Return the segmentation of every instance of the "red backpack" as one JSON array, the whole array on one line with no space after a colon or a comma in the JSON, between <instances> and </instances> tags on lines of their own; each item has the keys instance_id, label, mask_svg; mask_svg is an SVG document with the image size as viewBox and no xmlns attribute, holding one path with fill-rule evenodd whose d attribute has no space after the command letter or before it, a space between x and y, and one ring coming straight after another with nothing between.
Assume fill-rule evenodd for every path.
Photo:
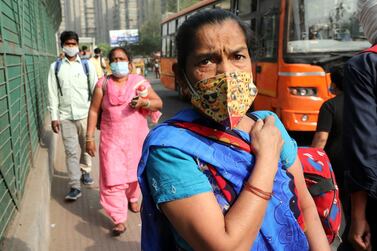
<instances>
[{"instance_id":1,"label":"red backpack","mask_svg":"<svg viewBox=\"0 0 377 251\"><path fill-rule=\"evenodd\" d=\"M328 157L324 150L319 148L303 147L298 147L298 155L303 168L305 181L309 191L313 198L319 215L329 242L332 243L338 235L341 222L341 203L339 197L339 191L336 183L335 176Z\"/></svg>"}]
</instances>

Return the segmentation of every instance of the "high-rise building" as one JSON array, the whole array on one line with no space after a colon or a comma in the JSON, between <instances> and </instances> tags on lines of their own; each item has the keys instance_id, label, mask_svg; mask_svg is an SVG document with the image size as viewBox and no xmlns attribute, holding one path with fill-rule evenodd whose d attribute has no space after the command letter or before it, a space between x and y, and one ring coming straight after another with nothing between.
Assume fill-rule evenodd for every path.
<instances>
[{"instance_id":1,"label":"high-rise building","mask_svg":"<svg viewBox=\"0 0 377 251\"><path fill-rule=\"evenodd\" d=\"M80 36L91 37L95 37L96 27L95 19L95 15L94 0L61 0L62 12L62 22L59 31L68 30L73 30L77 32Z\"/></svg>"},{"instance_id":2,"label":"high-rise building","mask_svg":"<svg viewBox=\"0 0 377 251\"><path fill-rule=\"evenodd\" d=\"M141 12L139 6L144 0L61 0L62 12L62 22L59 31L70 30L76 31L80 37L94 37L97 43L109 42L109 30L128 29L139 29L143 20L139 16Z\"/></svg>"}]
</instances>

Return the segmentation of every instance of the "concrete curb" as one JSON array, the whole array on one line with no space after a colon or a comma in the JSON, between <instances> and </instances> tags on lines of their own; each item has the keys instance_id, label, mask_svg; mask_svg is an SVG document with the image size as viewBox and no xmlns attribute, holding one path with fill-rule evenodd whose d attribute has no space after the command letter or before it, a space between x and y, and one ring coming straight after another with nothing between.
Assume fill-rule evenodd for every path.
<instances>
[{"instance_id":1,"label":"concrete curb","mask_svg":"<svg viewBox=\"0 0 377 251\"><path fill-rule=\"evenodd\" d=\"M55 158L55 149L57 138L50 129L49 122L47 119L41 134L42 138L37 151L34 157L34 161L33 165L30 169L25 186L25 191L21 203L20 209L16 214L8 229L3 242L3 250L14 251L49 251L50 229L50 202L53 162Z\"/></svg>"}]
</instances>

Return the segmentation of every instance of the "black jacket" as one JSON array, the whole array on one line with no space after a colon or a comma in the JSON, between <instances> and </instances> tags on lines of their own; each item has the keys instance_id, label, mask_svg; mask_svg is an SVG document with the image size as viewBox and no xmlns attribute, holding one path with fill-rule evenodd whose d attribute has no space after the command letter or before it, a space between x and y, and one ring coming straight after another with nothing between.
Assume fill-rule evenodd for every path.
<instances>
[{"instance_id":1,"label":"black jacket","mask_svg":"<svg viewBox=\"0 0 377 251\"><path fill-rule=\"evenodd\" d=\"M377 53L365 52L352 57L345 66L344 85L343 144L345 169L347 170L346 181L351 192L362 190L367 190L369 194L372 198L377 199Z\"/></svg>"}]
</instances>

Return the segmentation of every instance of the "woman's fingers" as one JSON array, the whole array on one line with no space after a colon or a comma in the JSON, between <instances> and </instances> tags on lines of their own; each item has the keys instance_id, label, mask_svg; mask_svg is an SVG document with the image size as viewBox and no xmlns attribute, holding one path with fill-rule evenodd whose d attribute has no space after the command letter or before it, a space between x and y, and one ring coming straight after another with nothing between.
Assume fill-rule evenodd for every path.
<instances>
[{"instance_id":1,"label":"woman's fingers","mask_svg":"<svg viewBox=\"0 0 377 251\"><path fill-rule=\"evenodd\" d=\"M275 117L271 115L266 117L264 125L267 126L275 126Z\"/></svg>"},{"instance_id":2,"label":"woman's fingers","mask_svg":"<svg viewBox=\"0 0 377 251\"><path fill-rule=\"evenodd\" d=\"M251 132L255 131L254 132L260 131L263 127L264 125L264 121L262 119L258 119L254 124L251 129Z\"/></svg>"},{"instance_id":3,"label":"woman's fingers","mask_svg":"<svg viewBox=\"0 0 377 251\"><path fill-rule=\"evenodd\" d=\"M250 132L252 140L252 145L256 152L256 154L260 154L269 155L270 157L275 156L279 156L283 142L279 129L275 125L275 118L272 116L267 116L264 121L258 119L254 124Z\"/></svg>"}]
</instances>

